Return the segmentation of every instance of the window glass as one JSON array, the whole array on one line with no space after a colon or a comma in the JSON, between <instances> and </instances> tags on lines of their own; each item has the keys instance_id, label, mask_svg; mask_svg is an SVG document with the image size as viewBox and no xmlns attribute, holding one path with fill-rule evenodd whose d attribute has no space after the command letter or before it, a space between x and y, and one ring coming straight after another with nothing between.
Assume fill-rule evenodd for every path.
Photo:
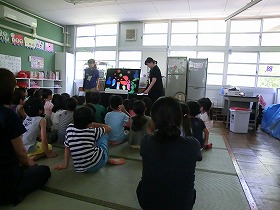
<instances>
[{"instance_id":1,"label":"window glass","mask_svg":"<svg viewBox=\"0 0 280 210\"><path fill-rule=\"evenodd\" d=\"M176 57L174 56L179 56L191 58L196 58L196 51L170 51L169 54L169 56L173 57L172 56Z\"/></svg>"},{"instance_id":2,"label":"window glass","mask_svg":"<svg viewBox=\"0 0 280 210\"><path fill-rule=\"evenodd\" d=\"M271 88L276 88L280 87L280 78L278 77L258 77L258 85L257 85L258 87Z\"/></svg>"},{"instance_id":3,"label":"window glass","mask_svg":"<svg viewBox=\"0 0 280 210\"><path fill-rule=\"evenodd\" d=\"M77 36L94 36L95 34L95 26L84 26L80 27L77 27Z\"/></svg>"},{"instance_id":4,"label":"window glass","mask_svg":"<svg viewBox=\"0 0 280 210\"><path fill-rule=\"evenodd\" d=\"M119 54L119 60L141 60L141 51L120 51Z\"/></svg>"},{"instance_id":5,"label":"window glass","mask_svg":"<svg viewBox=\"0 0 280 210\"><path fill-rule=\"evenodd\" d=\"M171 46L195 46L196 44L196 34L172 34L171 37Z\"/></svg>"},{"instance_id":6,"label":"window glass","mask_svg":"<svg viewBox=\"0 0 280 210\"><path fill-rule=\"evenodd\" d=\"M280 18L269 18L267 19L263 19L263 32L269 32L276 31L280 31Z\"/></svg>"},{"instance_id":7,"label":"window glass","mask_svg":"<svg viewBox=\"0 0 280 210\"><path fill-rule=\"evenodd\" d=\"M95 42L94 37L79 37L77 38L76 39L76 47L93 47L95 46Z\"/></svg>"},{"instance_id":8,"label":"window glass","mask_svg":"<svg viewBox=\"0 0 280 210\"><path fill-rule=\"evenodd\" d=\"M223 75L216 75L208 74L207 77L207 84L210 85L222 85Z\"/></svg>"},{"instance_id":9,"label":"window glass","mask_svg":"<svg viewBox=\"0 0 280 210\"><path fill-rule=\"evenodd\" d=\"M208 65L207 72L210 73L218 73L223 74L223 70L224 64L222 63L208 63Z\"/></svg>"},{"instance_id":10,"label":"window glass","mask_svg":"<svg viewBox=\"0 0 280 210\"><path fill-rule=\"evenodd\" d=\"M90 60L88 59L94 58L94 53L92 52L76 52L76 60Z\"/></svg>"},{"instance_id":11,"label":"window glass","mask_svg":"<svg viewBox=\"0 0 280 210\"><path fill-rule=\"evenodd\" d=\"M258 75L273 76L280 76L280 65L259 65L259 70Z\"/></svg>"},{"instance_id":12,"label":"window glass","mask_svg":"<svg viewBox=\"0 0 280 210\"><path fill-rule=\"evenodd\" d=\"M226 32L226 22L222 20L211 20L209 21L199 21L198 26L199 26L198 29L199 32Z\"/></svg>"},{"instance_id":13,"label":"window glass","mask_svg":"<svg viewBox=\"0 0 280 210\"><path fill-rule=\"evenodd\" d=\"M167 45L167 34L163 34L159 35L143 35L143 46L163 46Z\"/></svg>"},{"instance_id":14,"label":"window glass","mask_svg":"<svg viewBox=\"0 0 280 210\"><path fill-rule=\"evenodd\" d=\"M257 53L249 53L237 52L233 52L233 53L229 55L229 62L236 63L257 63Z\"/></svg>"},{"instance_id":15,"label":"window glass","mask_svg":"<svg viewBox=\"0 0 280 210\"><path fill-rule=\"evenodd\" d=\"M262 36L262 44L260 45L265 46L280 46L280 33L263 33Z\"/></svg>"},{"instance_id":16,"label":"window glass","mask_svg":"<svg viewBox=\"0 0 280 210\"><path fill-rule=\"evenodd\" d=\"M225 46L225 41L226 35L224 34L198 34L198 45L201 46Z\"/></svg>"},{"instance_id":17,"label":"window glass","mask_svg":"<svg viewBox=\"0 0 280 210\"><path fill-rule=\"evenodd\" d=\"M75 75L75 79L83 79L84 74L84 70L87 66L87 60L83 60L85 61L76 61L76 68Z\"/></svg>"},{"instance_id":18,"label":"window glass","mask_svg":"<svg viewBox=\"0 0 280 210\"><path fill-rule=\"evenodd\" d=\"M232 74L247 75L256 75L256 64L228 64L228 74Z\"/></svg>"},{"instance_id":19,"label":"window glass","mask_svg":"<svg viewBox=\"0 0 280 210\"><path fill-rule=\"evenodd\" d=\"M172 22L172 26L171 33L196 33L197 31L197 22L195 21L189 21L185 22Z\"/></svg>"},{"instance_id":20,"label":"window glass","mask_svg":"<svg viewBox=\"0 0 280 210\"><path fill-rule=\"evenodd\" d=\"M227 84L233 86L237 86L237 87L241 86L248 87L254 87L255 83L255 76L238 76L228 75L227 78Z\"/></svg>"},{"instance_id":21,"label":"window glass","mask_svg":"<svg viewBox=\"0 0 280 210\"><path fill-rule=\"evenodd\" d=\"M105 46L116 46L116 36L97 36L96 39L96 47Z\"/></svg>"},{"instance_id":22,"label":"window glass","mask_svg":"<svg viewBox=\"0 0 280 210\"><path fill-rule=\"evenodd\" d=\"M231 32L260 32L261 20L232 20L231 23Z\"/></svg>"},{"instance_id":23,"label":"window glass","mask_svg":"<svg viewBox=\"0 0 280 210\"><path fill-rule=\"evenodd\" d=\"M198 52L198 58L208 58L208 62L224 62L224 53L222 52Z\"/></svg>"},{"instance_id":24,"label":"window glass","mask_svg":"<svg viewBox=\"0 0 280 210\"><path fill-rule=\"evenodd\" d=\"M168 31L168 23L145 23L144 26L144 33L167 33Z\"/></svg>"},{"instance_id":25,"label":"window glass","mask_svg":"<svg viewBox=\"0 0 280 210\"><path fill-rule=\"evenodd\" d=\"M116 51L95 51L95 60L98 61L114 60L116 59Z\"/></svg>"},{"instance_id":26,"label":"window glass","mask_svg":"<svg viewBox=\"0 0 280 210\"><path fill-rule=\"evenodd\" d=\"M136 69L140 69L141 67L141 61L120 61L119 64L119 68L127 68Z\"/></svg>"},{"instance_id":27,"label":"window glass","mask_svg":"<svg viewBox=\"0 0 280 210\"><path fill-rule=\"evenodd\" d=\"M105 24L101 25L96 25L96 35L116 35L117 33L117 24Z\"/></svg>"},{"instance_id":28,"label":"window glass","mask_svg":"<svg viewBox=\"0 0 280 210\"><path fill-rule=\"evenodd\" d=\"M280 53L278 52L261 52L260 55L260 63L280 63Z\"/></svg>"},{"instance_id":29,"label":"window glass","mask_svg":"<svg viewBox=\"0 0 280 210\"><path fill-rule=\"evenodd\" d=\"M259 34L231 34L230 37L230 46L258 46L259 44Z\"/></svg>"}]
</instances>

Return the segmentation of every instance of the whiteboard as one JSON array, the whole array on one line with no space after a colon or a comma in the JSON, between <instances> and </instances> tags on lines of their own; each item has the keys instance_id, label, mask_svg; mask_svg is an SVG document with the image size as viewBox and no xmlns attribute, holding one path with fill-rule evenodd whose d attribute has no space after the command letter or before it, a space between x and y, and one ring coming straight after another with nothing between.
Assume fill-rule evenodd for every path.
<instances>
[{"instance_id":1,"label":"whiteboard","mask_svg":"<svg viewBox=\"0 0 280 210\"><path fill-rule=\"evenodd\" d=\"M15 74L20 71L21 71L21 57L12 56L8 55L0 54L0 68L5 68L10 70L11 71Z\"/></svg>"}]
</instances>

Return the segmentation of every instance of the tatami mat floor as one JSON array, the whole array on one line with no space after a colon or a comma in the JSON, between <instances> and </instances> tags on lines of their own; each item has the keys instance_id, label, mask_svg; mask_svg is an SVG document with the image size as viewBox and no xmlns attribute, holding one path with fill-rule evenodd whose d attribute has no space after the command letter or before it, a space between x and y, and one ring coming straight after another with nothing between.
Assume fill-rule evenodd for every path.
<instances>
[{"instance_id":1,"label":"tatami mat floor","mask_svg":"<svg viewBox=\"0 0 280 210\"><path fill-rule=\"evenodd\" d=\"M141 177L141 170L142 166L139 151L131 148L126 144L116 146L112 146L109 151L110 155L116 157L122 157L126 158L126 164L119 166L113 166L107 165L102 169L96 173L92 174L87 173L83 174L75 173L72 164L69 169L62 171L56 171L52 170L52 177L44 188L35 192L30 195L21 203L15 207L10 206L0 207L0 209L38 209L42 210L47 209L118 209L140 209L137 199L135 190ZM210 141L214 143L213 150L203 151L203 161L197 164L195 187L197 191L197 200L194 209L199 210L203 209L214 210L220 209L227 210L241 210L251 209L244 193L233 164L225 145L223 137L219 129L210 135ZM55 164L62 162L63 158L63 148L56 147L53 149L58 153L58 157L51 159L41 159L38 164L48 164L52 169Z\"/></svg>"}]
</instances>

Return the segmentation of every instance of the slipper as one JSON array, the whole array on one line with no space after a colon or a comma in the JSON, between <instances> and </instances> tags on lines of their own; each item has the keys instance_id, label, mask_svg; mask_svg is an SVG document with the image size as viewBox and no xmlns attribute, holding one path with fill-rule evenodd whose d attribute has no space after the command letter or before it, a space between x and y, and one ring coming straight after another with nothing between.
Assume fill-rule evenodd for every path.
<instances>
[{"instance_id":1,"label":"slipper","mask_svg":"<svg viewBox=\"0 0 280 210\"><path fill-rule=\"evenodd\" d=\"M204 149L212 149L213 144L211 142L210 144L204 145Z\"/></svg>"},{"instance_id":2,"label":"slipper","mask_svg":"<svg viewBox=\"0 0 280 210\"><path fill-rule=\"evenodd\" d=\"M125 164L125 159L123 158L110 158L108 159L108 163L109 163L113 165L120 165Z\"/></svg>"}]
</instances>

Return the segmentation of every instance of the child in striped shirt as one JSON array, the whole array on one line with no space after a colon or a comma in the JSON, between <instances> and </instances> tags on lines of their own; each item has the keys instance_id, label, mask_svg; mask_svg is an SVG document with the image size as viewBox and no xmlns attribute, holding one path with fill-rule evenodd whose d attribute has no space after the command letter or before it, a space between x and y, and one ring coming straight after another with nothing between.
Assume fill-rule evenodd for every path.
<instances>
[{"instance_id":1,"label":"child in striped shirt","mask_svg":"<svg viewBox=\"0 0 280 210\"><path fill-rule=\"evenodd\" d=\"M75 110L74 115L74 124L69 125L66 131L66 136L64 144L65 146L65 156L64 163L60 165L55 166L55 169L59 170L68 168L70 155L71 154L76 172L95 172L101 168L105 165L108 159L108 147L107 142L108 138L105 134L111 131L111 127L103 124L97 123L93 123L94 115L93 110L88 107L82 107Z\"/></svg>"}]
</instances>

